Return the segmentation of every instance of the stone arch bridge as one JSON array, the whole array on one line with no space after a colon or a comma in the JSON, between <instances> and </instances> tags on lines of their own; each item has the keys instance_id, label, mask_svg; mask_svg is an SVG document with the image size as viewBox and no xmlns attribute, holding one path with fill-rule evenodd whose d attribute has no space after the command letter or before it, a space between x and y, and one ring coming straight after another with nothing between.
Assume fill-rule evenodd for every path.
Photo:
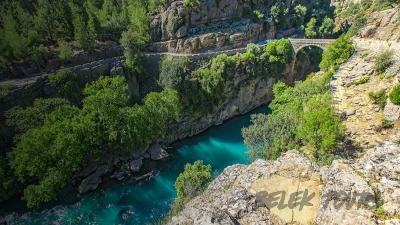
<instances>
[{"instance_id":1,"label":"stone arch bridge","mask_svg":"<svg viewBox=\"0 0 400 225\"><path fill-rule=\"evenodd\" d=\"M303 48L309 46L314 46L324 49L322 50L326 50L327 45L331 42L335 40L336 39L297 39L289 38L289 40L291 43L293 47L295 54L295 55Z\"/></svg>"}]
</instances>

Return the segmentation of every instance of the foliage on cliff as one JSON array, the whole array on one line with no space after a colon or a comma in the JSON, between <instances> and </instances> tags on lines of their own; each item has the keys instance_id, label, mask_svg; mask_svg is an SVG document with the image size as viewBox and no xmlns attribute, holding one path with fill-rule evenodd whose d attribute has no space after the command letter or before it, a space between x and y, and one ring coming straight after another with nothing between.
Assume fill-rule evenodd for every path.
<instances>
[{"instance_id":1,"label":"foliage on cliff","mask_svg":"<svg viewBox=\"0 0 400 225\"><path fill-rule=\"evenodd\" d=\"M351 44L349 37L343 36L331 44L323 54L323 60L320 66L325 72L322 76L316 77L310 77L306 80L301 82L297 82L294 87L290 87L281 82L277 83L273 88L274 94L274 99L271 103L272 114L268 115L262 114L252 115L252 125L242 129L242 134L245 142L249 149L249 154L252 159L260 158L275 159L279 157L282 151L286 151L295 148L299 148L312 159L322 165L330 164L334 157L333 153L344 132L344 128L335 112L331 104L332 98L329 92L328 85L329 79L337 69L337 66L344 62L349 58L354 47Z\"/></svg>"},{"instance_id":2,"label":"foliage on cliff","mask_svg":"<svg viewBox=\"0 0 400 225\"><path fill-rule=\"evenodd\" d=\"M282 77L282 72L285 68L287 64L293 60L293 48L288 40L283 39L281 40L269 42L264 49L255 44L248 44L245 53L238 53L232 56L221 54L214 58L205 66L194 71L190 71L189 67L190 63L186 57L179 60L172 60L165 58L161 65L159 82L163 88L172 88L178 91L183 106L190 111L204 114L209 113L219 104L222 99L225 88L226 81L233 80L235 72L240 71L251 76L274 77L278 78Z\"/></svg>"},{"instance_id":3,"label":"foliage on cliff","mask_svg":"<svg viewBox=\"0 0 400 225\"><path fill-rule=\"evenodd\" d=\"M28 207L37 207L43 202L47 202L55 199L57 190L65 185L72 174L80 169L81 162L86 154L95 158L101 158L110 153L115 154L129 154L132 149L143 144L149 144L156 139L165 136L167 122L178 118L181 106L176 91L167 89L160 93L150 93L143 101L141 105L136 104L131 107L128 92L128 87L123 77L118 76L114 78L102 77L97 81L87 86L84 91L85 97L82 108L68 105L61 99L37 100L34 106L26 109L14 108L6 113L8 124L16 127L22 134L16 141L16 147L8 155L11 167L20 182L26 186L23 199L27 201ZM26 123L28 117L34 121ZM6 177L1 183L7 182Z\"/></svg>"}]
</instances>

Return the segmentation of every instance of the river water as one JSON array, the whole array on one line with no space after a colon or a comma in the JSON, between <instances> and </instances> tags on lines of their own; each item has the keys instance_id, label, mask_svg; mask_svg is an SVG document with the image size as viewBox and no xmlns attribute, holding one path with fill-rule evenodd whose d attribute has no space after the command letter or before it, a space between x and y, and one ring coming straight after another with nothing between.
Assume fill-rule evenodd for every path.
<instances>
[{"instance_id":1,"label":"river water","mask_svg":"<svg viewBox=\"0 0 400 225\"><path fill-rule=\"evenodd\" d=\"M211 164L213 171L220 173L228 166L239 163L248 164L249 160L246 154L247 150L241 135L241 128L250 125L250 115L256 113L270 113L270 109L266 106L262 106L247 114L236 117L227 121L223 124L209 129L203 133L173 144L175 149L170 153L171 157L167 162L159 163L153 165L159 172L158 176L143 184L137 184L134 180L114 181L107 182L94 191L80 196L74 189L63 191L56 202L46 204L39 210L28 210L24 205L25 203L17 199L12 200L0 205L0 213L7 214L14 212L18 214L13 222L17 224L138 224L152 224L162 217L168 210L176 195L174 184L177 177L183 170L186 163L192 163L197 160L203 160L205 164Z\"/></svg>"}]
</instances>

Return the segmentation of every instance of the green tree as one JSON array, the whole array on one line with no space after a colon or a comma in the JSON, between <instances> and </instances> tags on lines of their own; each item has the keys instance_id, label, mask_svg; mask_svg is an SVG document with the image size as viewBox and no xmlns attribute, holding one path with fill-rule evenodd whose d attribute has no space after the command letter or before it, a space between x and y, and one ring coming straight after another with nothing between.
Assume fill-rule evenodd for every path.
<instances>
[{"instance_id":1,"label":"green tree","mask_svg":"<svg viewBox=\"0 0 400 225\"><path fill-rule=\"evenodd\" d=\"M298 128L297 133L297 137L305 140L313 150L313 158L322 165L329 165L333 158L332 152L337 145L339 138L343 136L345 129L340 120L335 114L333 107L331 105L332 98L329 92L313 96L304 106L304 112L303 116L304 122Z\"/></svg>"},{"instance_id":2,"label":"green tree","mask_svg":"<svg viewBox=\"0 0 400 225\"><path fill-rule=\"evenodd\" d=\"M294 18L295 20L295 24L298 26L302 26L304 24L304 20L305 16L307 13L307 8L305 6L301 5L297 5L295 8L295 14Z\"/></svg>"},{"instance_id":3,"label":"green tree","mask_svg":"<svg viewBox=\"0 0 400 225\"><path fill-rule=\"evenodd\" d=\"M21 134L27 132L28 130L41 127L44 123L46 117L52 112L62 106L69 105L69 103L66 99L56 98L43 99L39 98L34 101L33 106L30 106L25 109L19 106L14 107L9 110L5 112L6 125L14 127L17 132Z\"/></svg>"},{"instance_id":4,"label":"green tree","mask_svg":"<svg viewBox=\"0 0 400 225\"><path fill-rule=\"evenodd\" d=\"M71 46L64 42L60 42L62 43L59 43L59 57L62 63L67 63L71 62L73 53Z\"/></svg>"},{"instance_id":5,"label":"green tree","mask_svg":"<svg viewBox=\"0 0 400 225\"><path fill-rule=\"evenodd\" d=\"M33 178L40 182L37 184L28 184L24 192L23 199L27 201L28 207L33 208L37 207L43 202L47 202L56 199L56 190L64 186L72 173L80 170L80 162L88 148L83 139L87 137L88 131L84 121L82 121L83 117L79 117L79 109L72 106L63 106L48 115L43 126L38 128L31 129L22 135L20 141L9 155L11 159L11 165L20 182L26 183Z\"/></svg>"},{"instance_id":6,"label":"green tree","mask_svg":"<svg viewBox=\"0 0 400 225\"><path fill-rule=\"evenodd\" d=\"M316 20L315 18L311 18L311 19L307 25L305 29L305 34L307 38L313 38L317 37L316 26Z\"/></svg>"},{"instance_id":7,"label":"green tree","mask_svg":"<svg viewBox=\"0 0 400 225\"><path fill-rule=\"evenodd\" d=\"M321 27L320 25L319 31L323 36L324 37L330 37L334 32L335 24L333 20L331 18L325 17L323 21Z\"/></svg>"},{"instance_id":8,"label":"green tree","mask_svg":"<svg viewBox=\"0 0 400 225\"><path fill-rule=\"evenodd\" d=\"M180 92L183 91L185 78L189 71L191 61L186 57L180 57L179 60L171 60L166 57L162 60L162 62L160 68L160 75L159 82L164 89L166 88L170 88L176 90Z\"/></svg>"},{"instance_id":9,"label":"green tree","mask_svg":"<svg viewBox=\"0 0 400 225\"><path fill-rule=\"evenodd\" d=\"M322 56L322 60L319 66L321 70L326 71L339 65L347 61L348 60L355 49L349 36L345 35L341 35L338 39L334 41L329 43L326 50L323 54Z\"/></svg>"},{"instance_id":10,"label":"green tree","mask_svg":"<svg viewBox=\"0 0 400 225\"><path fill-rule=\"evenodd\" d=\"M275 24L281 29L285 29L287 21L286 20L286 15L288 14L289 10L285 4L282 2L278 1L271 7L270 14Z\"/></svg>"},{"instance_id":11,"label":"green tree","mask_svg":"<svg viewBox=\"0 0 400 225\"><path fill-rule=\"evenodd\" d=\"M134 72L138 74L144 73L144 66L143 68L144 60L144 56L141 51L146 45L149 39L148 31L149 27L149 19L146 10L144 6L138 2L136 2L129 6L129 10L130 14L129 16L130 20L130 24L128 30L123 32L120 41L121 45L124 49L124 55L126 59L126 65Z\"/></svg>"},{"instance_id":12,"label":"green tree","mask_svg":"<svg viewBox=\"0 0 400 225\"><path fill-rule=\"evenodd\" d=\"M73 19L74 32L74 36L76 43L77 46L81 48L85 51L89 53L93 52L95 47L95 43L93 35L91 34L85 21L83 16L83 12L81 10L78 6L71 2L70 5L72 11Z\"/></svg>"},{"instance_id":13,"label":"green tree","mask_svg":"<svg viewBox=\"0 0 400 225\"><path fill-rule=\"evenodd\" d=\"M266 64L266 68L268 75L275 76L273 77L278 77L282 76L282 72L288 63L292 60L293 60L293 50L292 45L291 45L289 40L285 39L280 39L282 40L274 41L270 42L266 45L265 50L261 57L262 60L265 60Z\"/></svg>"},{"instance_id":14,"label":"green tree","mask_svg":"<svg viewBox=\"0 0 400 225\"><path fill-rule=\"evenodd\" d=\"M186 164L184 170L178 177L175 183L175 187L177 191L178 198L183 198L187 197L191 198L195 196L205 189L210 182L212 178L211 173L211 165L203 165L203 161L199 160L192 164Z\"/></svg>"}]
</instances>

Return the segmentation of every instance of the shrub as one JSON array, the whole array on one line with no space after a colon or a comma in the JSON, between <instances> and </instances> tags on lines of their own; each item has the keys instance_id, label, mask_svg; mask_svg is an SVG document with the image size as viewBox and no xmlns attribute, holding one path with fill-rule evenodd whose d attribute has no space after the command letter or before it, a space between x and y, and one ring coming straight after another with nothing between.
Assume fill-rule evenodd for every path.
<instances>
[{"instance_id":1,"label":"shrub","mask_svg":"<svg viewBox=\"0 0 400 225\"><path fill-rule=\"evenodd\" d=\"M329 69L339 65L345 62L349 59L355 48L352 43L350 36L344 35L342 35L336 40L328 44L327 49L323 54L321 63L320 63L319 67L320 67L322 71L328 71Z\"/></svg>"},{"instance_id":2,"label":"shrub","mask_svg":"<svg viewBox=\"0 0 400 225\"><path fill-rule=\"evenodd\" d=\"M397 105L400 105L400 84L399 84L395 86L389 95L389 100L390 98L391 102Z\"/></svg>"},{"instance_id":3,"label":"shrub","mask_svg":"<svg viewBox=\"0 0 400 225\"><path fill-rule=\"evenodd\" d=\"M185 20L181 17L177 16L170 16L169 15L167 24L166 29L169 34L174 34L181 25L183 25L184 21Z\"/></svg>"},{"instance_id":4,"label":"shrub","mask_svg":"<svg viewBox=\"0 0 400 225\"><path fill-rule=\"evenodd\" d=\"M252 21L258 23L260 23L264 18L264 14L259 11L260 10L257 10L253 11L253 12L251 16Z\"/></svg>"},{"instance_id":5,"label":"shrub","mask_svg":"<svg viewBox=\"0 0 400 225\"><path fill-rule=\"evenodd\" d=\"M383 89L377 92L372 92L374 91L369 92L369 97L375 102L373 103L379 105L379 107L383 109L385 107L386 103L387 96L385 90Z\"/></svg>"},{"instance_id":6,"label":"shrub","mask_svg":"<svg viewBox=\"0 0 400 225\"><path fill-rule=\"evenodd\" d=\"M394 125L393 122L384 118L381 120L381 124L379 124L376 128L375 126L375 130L378 132L380 132L384 129L388 129L393 128Z\"/></svg>"},{"instance_id":7,"label":"shrub","mask_svg":"<svg viewBox=\"0 0 400 225\"><path fill-rule=\"evenodd\" d=\"M70 70L68 69L62 69L58 71L57 72L56 74L52 74L48 76L50 83L54 86L60 87L62 92L66 92L70 90L76 83L78 76Z\"/></svg>"},{"instance_id":8,"label":"shrub","mask_svg":"<svg viewBox=\"0 0 400 225\"><path fill-rule=\"evenodd\" d=\"M67 63L71 62L72 58L73 51L70 45L69 45L64 42L59 44L59 57L62 63Z\"/></svg>"},{"instance_id":9,"label":"shrub","mask_svg":"<svg viewBox=\"0 0 400 225\"><path fill-rule=\"evenodd\" d=\"M386 69L390 66L392 62L392 58L394 53L393 50L387 50L385 51L375 58L374 69L377 73L381 73L385 72Z\"/></svg>"},{"instance_id":10,"label":"shrub","mask_svg":"<svg viewBox=\"0 0 400 225\"><path fill-rule=\"evenodd\" d=\"M162 60L160 68L160 75L159 82L161 86L165 89L166 88L170 88L179 91L183 91L183 82L185 79L186 74L189 72L190 60L186 57L180 57L179 60L171 60L166 57Z\"/></svg>"},{"instance_id":11,"label":"shrub","mask_svg":"<svg viewBox=\"0 0 400 225\"><path fill-rule=\"evenodd\" d=\"M32 48L32 52L31 57L34 62L41 67L44 67L46 62L46 58L47 50L43 45L38 45L40 46L35 46Z\"/></svg>"},{"instance_id":12,"label":"shrub","mask_svg":"<svg viewBox=\"0 0 400 225\"><path fill-rule=\"evenodd\" d=\"M203 161L199 160L191 164L186 164L184 170L178 177L175 183L175 187L178 195L178 198L182 198L189 197L191 198L195 196L205 189L211 180L212 179L211 172L211 165L203 165Z\"/></svg>"},{"instance_id":13,"label":"shrub","mask_svg":"<svg viewBox=\"0 0 400 225\"><path fill-rule=\"evenodd\" d=\"M354 84L357 85L364 84L368 82L369 81L369 77L367 76L363 76L361 77L360 77L358 81L354 81Z\"/></svg>"}]
</instances>

